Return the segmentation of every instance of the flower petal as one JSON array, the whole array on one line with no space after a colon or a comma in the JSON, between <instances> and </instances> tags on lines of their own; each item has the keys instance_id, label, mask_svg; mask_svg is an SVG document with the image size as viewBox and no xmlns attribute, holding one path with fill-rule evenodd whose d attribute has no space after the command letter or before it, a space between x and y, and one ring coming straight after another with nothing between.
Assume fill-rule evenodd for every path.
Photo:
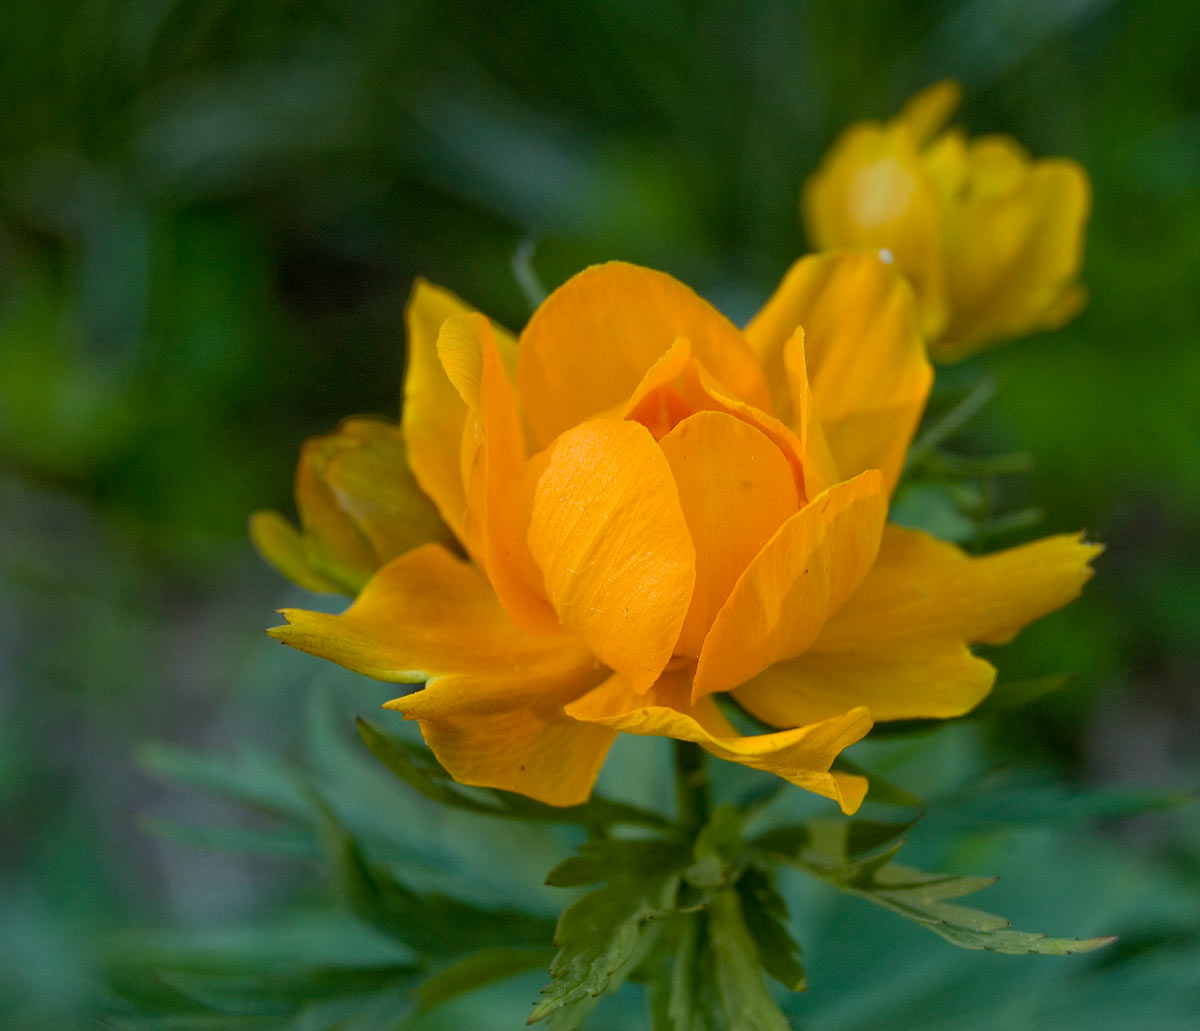
<instances>
[{"instance_id":1,"label":"flower petal","mask_svg":"<svg viewBox=\"0 0 1200 1031\"><path fill-rule=\"evenodd\" d=\"M525 460L523 431L515 393L508 378L490 322L481 315L473 313L449 318L439 330L437 350L444 369L466 408L459 458L466 502L460 533L470 554L483 566L500 600L515 622L525 630L544 631L558 624L543 595L531 558L523 540L523 524L518 524L515 492Z\"/></svg>"},{"instance_id":2,"label":"flower petal","mask_svg":"<svg viewBox=\"0 0 1200 1031\"><path fill-rule=\"evenodd\" d=\"M449 540L450 536L432 503L420 490L408 466L403 433L399 426L379 419L357 418L344 421L333 438L320 438L325 444L321 476L329 488L340 510L348 516L368 542L378 560L371 572L380 565L423 543Z\"/></svg>"},{"instance_id":3,"label":"flower petal","mask_svg":"<svg viewBox=\"0 0 1200 1031\"><path fill-rule=\"evenodd\" d=\"M405 311L407 334L407 359L402 420L410 467L417 482L426 495L434 502L447 526L461 535L466 499L461 473L460 448L467 412L459 394L448 378L437 355L437 340L440 329L448 318L470 314L474 310L450 292L418 279ZM515 340L498 328L495 333L497 347L504 365L509 368L515 367Z\"/></svg>"},{"instance_id":4,"label":"flower petal","mask_svg":"<svg viewBox=\"0 0 1200 1031\"><path fill-rule=\"evenodd\" d=\"M803 472L802 476L807 497L814 497L838 481L839 476L836 462L829 448L820 419L816 412L816 403L808 380L804 330L802 326L796 329L784 347L783 360L793 422L799 438Z\"/></svg>"},{"instance_id":5,"label":"flower petal","mask_svg":"<svg viewBox=\"0 0 1200 1031\"><path fill-rule=\"evenodd\" d=\"M838 802L844 812L855 813L867 791L866 779L830 770L831 763L841 750L865 736L873 724L866 708L857 708L818 723L776 733L741 737L724 719L709 698L694 704L689 701L688 671L679 669L667 674L644 696L617 675L566 707L567 714L579 720L634 734L666 737L695 742L719 758L773 773L796 785Z\"/></svg>"},{"instance_id":6,"label":"flower petal","mask_svg":"<svg viewBox=\"0 0 1200 1031\"><path fill-rule=\"evenodd\" d=\"M743 573L716 618L700 653L693 697L736 688L774 663L801 654L817 639L825 622L855 590L874 562L886 514L886 499L880 474L873 470L828 489L785 522Z\"/></svg>"},{"instance_id":7,"label":"flower petal","mask_svg":"<svg viewBox=\"0 0 1200 1031\"><path fill-rule=\"evenodd\" d=\"M279 513L272 511L259 511L252 515L250 521L250 534L253 544L262 556L287 578L300 586L318 593L356 593L365 580L356 578L349 582L327 574L314 561L310 552L309 541L301 532Z\"/></svg>"},{"instance_id":8,"label":"flower petal","mask_svg":"<svg viewBox=\"0 0 1200 1031\"><path fill-rule=\"evenodd\" d=\"M425 689L386 704L421 722L422 732L438 760L458 782L512 790L557 806L585 801L614 734L605 727L583 727L562 713L563 704L585 692L607 674L579 642L568 635L536 636L525 634L512 625L484 577L476 568L455 558L438 545L428 545L396 559L371 580L355 603L341 616L285 609L289 625L267 631L280 641L383 681L428 682Z\"/></svg>"},{"instance_id":9,"label":"flower petal","mask_svg":"<svg viewBox=\"0 0 1200 1031\"><path fill-rule=\"evenodd\" d=\"M373 577L353 604L340 615L290 609L282 611L289 624L268 630L272 637L299 650L319 656L376 679L393 682L421 682L444 674L473 675L484 677L555 676L596 667L590 653L571 635L529 635L514 627L485 578L473 565L460 561L436 544L415 549L385 566Z\"/></svg>"},{"instance_id":10,"label":"flower petal","mask_svg":"<svg viewBox=\"0 0 1200 1031\"><path fill-rule=\"evenodd\" d=\"M1084 296L1074 283L1081 267L1084 232L1092 203L1087 173L1075 163L1061 158L1032 162L1020 148L1005 138L985 137L973 142L968 152L970 199L947 211L947 281L955 307L944 337L931 350L941 360L956 360L976 349L981 342L1060 325L1077 312Z\"/></svg>"},{"instance_id":11,"label":"flower petal","mask_svg":"<svg viewBox=\"0 0 1200 1031\"><path fill-rule=\"evenodd\" d=\"M905 103L897 119L907 127L917 141L922 144L931 140L945 125L955 110L959 107L962 97L962 87L956 80L943 80L928 87L912 97Z\"/></svg>"},{"instance_id":12,"label":"flower petal","mask_svg":"<svg viewBox=\"0 0 1200 1031\"><path fill-rule=\"evenodd\" d=\"M1089 562L1103 550L1101 546L1084 542L1079 534L1058 535L981 557L971 557L956 547L920 532L888 525L877 560L860 588L824 629L814 649L822 651L847 651L907 640L948 638L973 643L1002 644L1011 639L1022 627L1075 599L1092 573Z\"/></svg>"},{"instance_id":13,"label":"flower petal","mask_svg":"<svg viewBox=\"0 0 1200 1031\"><path fill-rule=\"evenodd\" d=\"M867 121L852 126L837 139L813 176L806 182L801 199L802 215L814 250L828 251L842 248L887 249L916 292L923 333L930 339L940 335L948 316L944 271L941 205L922 158L920 139L907 123L899 121L888 125ZM922 127L933 110L914 113L914 121ZM787 326L783 338L795 327ZM769 381L773 370L766 368Z\"/></svg>"},{"instance_id":14,"label":"flower petal","mask_svg":"<svg viewBox=\"0 0 1200 1031\"><path fill-rule=\"evenodd\" d=\"M612 416L641 422L659 441L685 419L700 412L723 412L757 429L776 445L791 467L797 494L806 497L805 468L802 442L797 434L774 416L722 392L711 374L692 356L690 342L685 338L677 338L673 345L647 372L628 400L613 411Z\"/></svg>"},{"instance_id":15,"label":"flower petal","mask_svg":"<svg viewBox=\"0 0 1200 1031\"><path fill-rule=\"evenodd\" d=\"M543 575L546 592L563 625L579 634L599 659L643 689L653 683L669 660L689 605L695 578L695 553L668 462L649 432L637 422L595 419L563 433L548 452L531 504L527 538L530 551Z\"/></svg>"},{"instance_id":16,"label":"flower petal","mask_svg":"<svg viewBox=\"0 0 1200 1031\"><path fill-rule=\"evenodd\" d=\"M928 395L933 375L918 328L911 292L896 271L871 254L842 253L804 258L790 269L774 295L745 331L773 380L787 384L786 349L797 325L804 328L804 352L813 402L842 480L872 468L883 471L890 492L898 480L904 457Z\"/></svg>"},{"instance_id":17,"label":"flower petal","mask_svg":"<svg viewBox=\"0 0 1200 1031\"><path fill-rule=\"evenodd\" d=\"M590 268L567 281L537 309L520 338L518 383L522 400L537 441L544 446L565 429L624 402L656 360L681 336L688 338L697 358L736 396L765 409L770 403L760 367L737 329L689 288L668 275L626 263L615 262Z\"/></svg>"},{"instance_id":18,"label":"flower petal","mask_svg":"<svg viewBox=\"0 0 1200 1031\"><path fill-rule=\"evenodd\" d=\"M691 602L674 652L678 655L696 656L718 610L722 607L738 577L780 525L798 509L799 503L790 465L775 444L753 426L723 412L708 411L689 416L658 442L671 467L688 530L696 550L696 580Z\"/></svg>"},{"instance_id":19,"label":"flower petal","mask_svg":"<svg viewBox=\"0 0 1200 1031\"><path fill-rule=\"evenodd\" d=\"M380 419L356 418L344 421L334 433L308 439L303 445L296 473L295 490L301 533L274 513L257 513L251 521L251 535L261 553L287 576L309 589L355 594L381 565L417 545L450 537L432 504L420 491L408 467L401 427Z\"/></svg>"},{"instance_id":20,"label":"flower petal","mask_svg":"<svg viewBox=\"0 0 1200 1031\"><path fill-rule=\"evenodd\" d=\"M424 690L387 702L384 707L402 711L407 719L418 719L424 739L440 763L458 783L513 791L555 806L575 805L586 801L617 731L598 725L583 724L563 714L563 704L587 690L601 674L592 669L553 676L525 675L507 678L483 675L446 675L431 682Z\"/></svg>"},{"instance_id":21,"label":"flower petal","mask_svg":"<svg viewBox=\"0 0 1200 1031\"><path fill-rule=\"evenodd\" d=\"M756 717L773 726L788 727L829 718L860 704L867 707L876 721L919 718L948 718L968 712L988 694L995 680L995 668L972 654L960 638L922 638L911 641L832 651L819 650L816 646L798 657L774 665L732 692L734 699Z\"/></svg>"}]
</instances>

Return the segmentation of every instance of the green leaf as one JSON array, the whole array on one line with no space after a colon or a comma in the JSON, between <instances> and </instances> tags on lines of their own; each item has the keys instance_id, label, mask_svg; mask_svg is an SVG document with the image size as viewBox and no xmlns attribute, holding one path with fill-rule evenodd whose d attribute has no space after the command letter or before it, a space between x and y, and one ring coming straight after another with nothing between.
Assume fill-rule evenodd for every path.
<instances>
[{"instance_id":1,"label":"green leaf","mask_svg":"<svg viewBox=\"0 0 1200 1031\"><path fill-rule=\"evenodd\" d=\"M138 827L148 833L164 839L200 848L287 857L310 858L318 853L311 831L293 828L265 829L243 827L219 827L189 826L149 816L143 816L138 819Z\"/></svg>"},{"instance_id":2,"label":"green leaf","mask_svg":"<svg viewBox=\"0 0 1200 1031\"><path fill-rule=\"evenodd\" d=\"M589 998L594 999L620 984L646 953L660 932L663 919L674 910L679 884L679 875L673 873L655 878L624 877L580 898L565 910L559 920L555 940L559 948L551 965L551 983L543 990L544 998L534 1008L527 1022L535 1023L568 1006Z\"/></svg>"},{"instance_id":3,"label":"green leaf","mask_svg":"<svg viewBox=\"0 0 1200 1031\"><path fill-rule=\"evenodd\" d=\"M309 807L295 775L275 758L252 748L242 748L235 757L195 753L161 742L148 742L138 749L137 758L140 765L149 772L163 779L181 783L289 818L309 821Z\"/></svg>"},{"instance_id":4,"label":"green leaf","mask_svg":"<svg viewBox=\"0 0 1200 1031\"><path fill-rule=\"evenodd\" d=\"M985 718L1012 711L1038 701L1070 684L1075 678L1075 674L1069 673L998 683L989 694L968 716L972 718Z\"/></svg>"},{"instance_id":5,"label":"green leaf","mask_svg":"<svg viewBox=\"0 0 1200 1031\"><path fill-rule=\"evenodd\" d=\"M711 899L707 918L709 945L712 954L716 992L726 1026L744 1031L790 1031L788 1022L767 989L763 976L759 951L744 919L738 893L731 889L716 893Z\"/></svg>"},{"instance_id":6,"label":"green leaf","mask_svg":"<svg viewBox=\"0 0 1200 1031\"><path fill-rule=\"evenodd\" d=\"M424 982L414 993L423 1008L430 1008L458 995L475 990L488 984L535 969L545 968L552 960L553 950L548 947L496 947L472 954L444 968Z\"/></svg>"},{"instance_id":7,"label":"green leaf","mask_svg":"<svg viewBox=\"0 0 1200 1031\"><path fill-rule=\"evenodd\" d=\"M1044 934L1013 931L1005 918L945 901L981 890L995 882L995 878L925 873L891 862L903 844L903 840L894 841L872 855L852 855L850 825L831 821L806 824L807 836L803 837L793 828L757 839L754 845L764 854L787 862L824 879L846 893L861 897L914 921L960 947L1014 954L1034 953L1056 955L1087 951L1108 944L1113 938L1074 939L1048 938Z\"/></svg>"},{"instance_id":8,"label":"green leaf","mask_svg":"<svg viewBox=\"0 0 1200 1031\"><path fill-rule=\"evenodd\" d=\"M479 907L435 893L418 894L399 882L385 869L369 864L356 840L338 822L331 809L316 798L321 831L334 872L334 882L339 894L352 912L376 928L427 956L451 956L472 950L501 945L525 944L538 945L550 940L553 931L549 919L514 910L496 910Z\"/></svg>"},{"instance_id":9,"label":"green leaf","mask_svg":"<svg viewBox=\"0 0 1200 1031\"><path fill-rule=\"evenodd\" d=\"M638 807L606 799L596 794L583 805L563 807L550 806L519 795L494 789L464 789L453 781L425 748L387 736L359 717L356 722L361 736L368 749L395 775L417 791L442 804L480 814L526 821L578 824L601 827L621 823L663 827L669 826L669 821L660 815Z\"/></svg>"},{"instance_id":10,"label":"green leaf","mask_svg":"<svg viewBox=\"0 0 1200 1031\"><path fill-rule=\"evenodd\" d=\"M720 1031L714 1024L718 1005L715 992L711 953L707 948L704 936L707 920L706 913L695 913L676 919L671 951L670 969L659 982L654 997L655 1006L653 1012L655 1031Z\"/></svg>"},{"instance_id":11,"label":"green leaf","mask_svg":"<svg viewBox=\"0 0 1200 1031\"><path fill-rule=\"evenodd\" d=\"M682 866L689 858L688 850L681 842L669 839L593 839L581 845L576 854L561 862L547 875L546 884L557 887L571 887L610 881L617 878L662 875Z\"/></svg>"},{"instance_id":12,"label":"green leaf","mask_svg":"<svg viewBox=\"0 0 1200 1031\"><path fill-rule=\"evenodd\" d=\"M843 890L891 910L925 927L959 947L992 951L1013 955L1026 954L1063 955L1089 951L1111 943L1114 937L1083 939L1053 938L1037 933L1014 931L1005 918L945 901L978 891L994 882L994 878L966 877L926 874L894 863L880 869L845 880L835 879L834 883Z\"/></svg>"},{"instance_id":13,"label":"green leaf","mask_svg":"<svg viewBox=\"0 0 1200 1031\"><path fill-rule=\"evenodd\" d=\"M746 926L754 941L762 967L777 981L791 991L804 991L807 986L799 945L792 939L786 926L787 912L786 904L775 890L766 872L756 867L748 870L738 883L737 889Z\"/></svg>"},{"instance_id":14,"label":"green leaf","mask_svg":"<svg viewBox=\"0 0 1200 1031\"><path fill-rule=\"evenodd\" d=\"M994 377L988 376L981 381L950 409L922 427L920 432L908 451L905 468L912 469L958 431L996 395L997 383Z\"/></svg>"},{"instance_id":15,"label":"green leaf","mask_svg":"<svg viewBox=\"0 0 1200 1031\"><path fill-rule=\"evenodd\" d=\"M707 822L698 833L693 848L694 860L683 875L687 884L700 889L714 889L733 885L744 868L745 846L742 835L745 813L731 806L724 805L716 808Z\"/></svg>"}]
</instances>

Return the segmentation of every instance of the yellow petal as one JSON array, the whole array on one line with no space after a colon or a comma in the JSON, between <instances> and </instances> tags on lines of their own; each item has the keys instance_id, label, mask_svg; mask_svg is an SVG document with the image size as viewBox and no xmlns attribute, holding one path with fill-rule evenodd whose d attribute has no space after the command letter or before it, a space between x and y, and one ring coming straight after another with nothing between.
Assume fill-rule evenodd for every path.
<instances>
[{"instance_id":1,"label":"yellow petal","mask_svg":"<svg viewBox=\"0 0 1200 1031\"><path fill-rule=\"evenodd\" d=\"M803 326L807 378L816 412L842 480L868 469L882 470L890 492L898 480L908 446L924 406L933 376L917 326L911 291L894 270L872 255L844 253L803 258L791 268L775 293L745 331L770 373L777 368L779 383L790 383L786 365L787 346L797 326Z\"/></svg>"},{"instance_id":2,"label":"yellow petal","mask_svg":"<svg viewBox=\"0 0 1200 1031\"><path fill-rule=\"evenodd\" d=\"M449 535L435 508L420 490L408 466L403 435L400 426L379 419L358 418L346 420L332 437L320 438L322 454L318 473L328 486L339 509L349 518L371 547L377 561L372 569L423 543L449 540Z\"/></svg>"},{"instance_id":3,"label":"yellow petal","mask_svg":"<svg viewBox=\"0 0 1200 1031\"><path fill-rule=\"evenodd\" d=\"M902 108L897 120L905 125L919 143L924 143L930 140L942 129L961 102L962 94L961 84L953 80L943 80L928 87L909 99Z\"/></svg>"},{"instance_id":4,"label":"yellow petal","mask_svg":"<svg viewBox=\"0 0 1200 1031\"><path fill-rule=\"evenodd\" d=\"M781 451L759 430L727 413L708 411L686 418L659 441L673 473L687 527L696 550L696 578L692 599L674 653L678 655L696 656L714 618L741 573L785 519L797 511L799 503L791 468Z\"/></svg>"},{"instance_id":5,"label":"yellow petal","mask_svg":"<svg viewBox=\"0 0 1200 1031\"><path fill-rule=\"evenodd\" d=\"M943 339L935 343L931 352L941 360L957 360L991 341L1061 324L1076 313L1084 297L1074 282L1081 268L1084 233L1090 209L1090 188L1086 172L1074 162L1058 159L1030 162L1024 152L1004 138L982 138L970 147L969 192L967 200L947 213L947 279L953 302L953 316Z\"/></svg>"},{"instance_id":6,"label":"yellow petal","mask_svg":"<svg viewBox=\"0 0 1200 1031\"><path fill-rule=\"evenodd\" d=\"M431 682L424 690L390 701L385 705L419 722L424 739L443 768L459 783L513 791L558 807L586 802L616 732L604 726L583 724L563 714L563 704L587 690L598 678L595 669L548 676L533 674L504 677L481 675L446 675Z\"/></svg>"},{"instance_id":7,"label":"yellow petal","mask_svg":"<svg viewBox=\"0 0 1200 1031\"><path fill-rule=\"evenodd\" d=\"M289 624L268 630L269 635L299 650L314 654L376 679L394 682L418 682L445 674L503 678L528 675L551 676L595 668L589 651L568 635L530 635L516 629L499 603L487 580L473 565L460 561L438 545L427 545L409 552L385 566L370 581L354 603L340 615L290 609L282 611Z\"/></svg>"},{"instance_id":8,"label":"yellow petal","mask_svg":"<svg viewBox=\"0 0 1200 1031\"><path fill-rule=\"evenodd\" d=\"M942 237L942 205L922 159L920 139L904 121L885 126L874 121L852 125L834 144L814 175L806 182L802 195L802 213L813 250L858 249L887 250L916 293L923 333L931 339L941 332L948 316L944 276L945 260ZM795 325L783 326L776 347L790 334ZM774 379L769 364L766 369L769 381ZM913 117L924 120L925 111Z\"/></svg>"},{"instance_id":9,"label":"yellow petal","mask_svg":"<svg viewBox=\"0 0 1200 1031\"><path fill-rule=\"evenodd\" d=\"M695 555L669 465L650 433L639 423L597 419L562 433L548 453L532 502L527 537L530 551L543 574L546 593L564 625L578 634L601 661L644 689L658 677L671 655L690 602L695 576Z\"/></svg>"},{"instance_id":10,"label":"yellow petal","mask_svg":"<svg viewBox=\"0 0 1200 1031\"><path fill-rule=\"evenodd\" d=\"M288 577L310 589L353 594L386 562L418 544L449 539L449 534L429 500L421 493L408 467L401 428L382 419L356 418L344 421L334 433L308 439L302 447L295 480L296 502L300 517L300 533L278 515L260 512L251 521L251 536L261 553Z\"/></svg>"},{"instance_id":11,"label":"yellow petal","mask_svg":"<svg viewBox=\"0 0 1200 1031\"><path fill-rule=\"evenodd\" d=\"M829 718L857 705L867 706L876 722L897 719L954 717L969 711L989 693L996 675L992 665L972 654L960 638L921 638L910 641L825 651L816 646L796 658L775 664L733 692L733 697L752 714L772 726L787 727Z\"/></svg>"},{"instance_id":12,"label":"yellow petal","mask_svg":"<svg viewBox=\"0 0 1200 1031\"><path fill-rule=\"evenodd\" d=\"M838 752L864 737L873 724L868 710L859 708L808 726L763 735L741 736L720 715L711 699L702 699L694 705L690 702L687 672L680 670L665 675L647 694L639 694L619 677L613 677L565 708L567 714L579 720L633 734L668 737L697 743L719 758L775 774L796 785L838 802L844 812L855 813L866 793L867 783L863 778L829 770Z\"/></svg>"},{"instance_id":13,"label":"yellow petal","mask_svg":"<svg viewBox=\"0 0 1200 1031\"><path fill-rule=\"evenodd\" d=\"M469 314L473 309L449 292L418 279L405 311L407 334L407 356L402 419L410 466L420 488L434 502L447 526L461 535L466 499L461 473L460 450L467 410L458 392L450 382L437 355L437 337L442 326L448 318ZM515 366L515 343L509 334L495 330L496 343L505 367Z\"/></svg>"},{"instance_id":14,"label":"yellow petal","mask_svg":"<svg viewBox=\"0 0 1200 1031\"><path fill-rule=\"evenodd\" d=\"M693 692L695 697L733 689L776 662L801 654L816 640L824 624L861 582L875 558L886 513L886 498L879 472L869 471L824 492L784 523L741 576L714 622L701 650Z\"/></svg>"},{"instance_id":15,"label":"yellow petal","mask_svg":"<svg viewBox=\"0 0 1200 1031\"><path fill-rule=\"evenodd\" d=\"M678 338L673 345L647 372L629 399L611 412L614 417L634 420L647 427L655 438L660 440L685 419L700 412L722 412L752 426L774 443L790 466L798 495L807 496L802 442L796 433L775 417L722 391L711 374L692 355L690 342L685 338Z\"/></svg>"},{"instance_id":16,"label":"yellow petal","mask_svg":"<svg viewBox=\"0 0 1200 1031\"><path fill-rule=\"evenodd\" d=\"M382 564L363 532L342 510L325 475L328 462L344 445L344 440L336 433L330 436L309 438L303 443L295 477L295 494L301 529L308 542L310 556L318 566L338 579L361 584Z\"/></svg>"},{"instance_id":17,"label":"yellow petal","mask_svg":"<svg viewBox=\"0 0 1200 1031\"><path fill-rule=\"evenodd\" d=\"M563 634L542 637L525 634L512 625L482 573L434 544L397 558L372 579L354 604L341 616L286 609L287 625L268 632L280 641L383 681L428 682L425 689L387 704L421 723L422 733L442 765L459 782L512 790L558 806L585 801L614 733L607 728L582 726L562 713L563 703L581 695L607 674L577 641Z\"/></svg>"},{"instance_id":18,"label":"yellow petal","mask_svg":"<svg viewBox=\"0 0 1200 1031\"><path fill-rule=\"evenodd\" d=\"M881 643L926 638L946 638L975 643L1001 644L1011 639L1021 628L1074 599L1092 574L1089 563L1103 547L1083 542L1081 535L1058 535L982 557L971 557L954 546L917 531L887 526L877 560L859 590L824 629L816 648L825 651L878 647Z\"/></svg>"},{"instance_id":19,"label":"yellow petal","mask_svg":"<svg viewBox=\"0 0 1200 1031\"><path fill-rule=\"evenodd\" d=\"M446 374L466 408L459 459L466 500L461 533L467 549L484 568L500 600L516 623L527 630L545 630L557 623L543 595L523 539L523 526L517 526L514 490L525 462L523 432L515 393L502 360L490 322L479 314L472 314L448 318L439 332L437 350Z\"/></svg>"},{"instance_id":20,"label":"yellow petal","mask_svg":"<svg viewBox=\"0 0 1200 1031\"><path fill-rule=\"evenodd\" d=\"M828 445L820 419L816 411L816 403L808 380L804 328L798 326L784 348L783 358L793 423L799 438L802 461L802 477L806 497L814 497L839 480L837 464Z\"/></svg>"},{"instance_id":21,"label":"yellow petal","mask_svg":"<svg viewBox=\"0 0 1200 1031\"><path fill-rule=\"evenodd\" d=\"M770 406L759 364L734 326L693 291L666 274L615 261L587 269L566 282L538 308L520 338L518 383L522 401L537 441L545 447L559 432L622 403L677 337L688 337L696 357L736 396L764 409Z\"/></svg>"},{"instance_id":22,"label":"yellow petal","mask_svg":"<svg viewBox=\"0 0 1200 1031\"><path fill-rule=\"evenodd\" d=\"M365 581L365 577L356 576L347 581L328 574L320 569L311 556L308 539L279 513L271 511L261 511L253 514L250 520L250 537L261 556L273 565L286 577L300 586L319 593L356 593Z\"/></svg>"}]
</instances>

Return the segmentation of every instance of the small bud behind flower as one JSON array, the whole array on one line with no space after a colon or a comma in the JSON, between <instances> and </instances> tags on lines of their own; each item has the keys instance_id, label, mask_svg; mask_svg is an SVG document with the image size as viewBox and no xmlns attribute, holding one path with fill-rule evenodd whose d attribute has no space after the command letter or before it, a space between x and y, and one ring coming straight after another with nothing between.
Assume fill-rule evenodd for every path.
<instances>
[{"instance_id":1,"label":"small bud behind flower","mask_svg":"<svg viewBox=\"0 0 1200 1031\"><path fill-rule=\"evenodd\" d=\"M295 493L300 525L299 530L277 512L261 511L251 516L250 535L258 551L288 579L306 588L327 593L356 594L382 565L420 544L451 539L433 506L418 488L409 469L401 427L380 419L352 418L344 421L335 433L305 441L295 476Z\"/></svg>"},{"instance_id":2,"label":"small bud behind flower","mask_svg":"<svg viewBox=\"0 0 1200 1031\"><path fill-rule=\"evenodd\" d=\"M1078 280L1091 197L1087 173L1075 162L1060 158L1035 160L1011 138L995 134L969 140L959 128L943 129L962 95L958 83L943 81L914 96L891 122L857 122L841 134L804 188L801 208L811 244L817 249L885 248L914 287L933 358L953 362L1003 339L1062 325L1081 309L1086 295Z\"/></svg>"}]
</instances>

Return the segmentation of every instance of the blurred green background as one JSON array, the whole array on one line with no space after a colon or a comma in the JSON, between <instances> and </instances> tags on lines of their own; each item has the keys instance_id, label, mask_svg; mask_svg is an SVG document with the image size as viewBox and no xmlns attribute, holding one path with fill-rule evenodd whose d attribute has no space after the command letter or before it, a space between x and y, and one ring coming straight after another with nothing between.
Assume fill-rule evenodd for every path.
<instances>
[{"instance_id":1,"label":"blurred green background","mask_svg":"<svg viewBox=\"0 0 1200 1031\"><path fill-rule=\"evenodd\" d=\"M401 311L416 274L448 287L513 328L529 313L513 267L532 245L535 272L548 287L589 263L618 257L671 271L740 320L750 315L805 246L797 218L798 188L836 132L855 118L889 116L910 93L946 75L962 79L967 99L958 120L973 132L1007 131L1038 155L1069 154L1090 169L1096 194L1085 271L1092 302L1071 326L993 351L952 374L965 383L992 373L999 391L957 445L962 451L1032 453L1033 472L1006 491L1044 511L1038 532L1084 529L1109 547L1083 600L1025 633L1001 658L1012 676L1077 671L1075 684L977 739L941 745L953 781L967 752L983 767L1028 770L1063 793L1095 785L1198 785L1200 540L1200 7L1188 0L980 0L640 3L618 0L500 4L365 0L8 0L0 16L0 804L0 1022L5 1027L95 1027L105 1004L98 972L107 936L131 928L263 923L315 891L308 858L246 857L152 833L147 818L198 825L251 819L204 794L163 783L150 741L231 757L248 747L304 765L312 695L335 699L334 726L388 698L387 687L323 672L260 635L281 603L308 603L254 556L244 534L250 510L288 507L297 445L352 412L396 413L404 359ZM961 872L1006 873L1010 912L1052 934L1125 932L1127 951L1089 966L958 954L936 939L913 941L922 974L877 955L886 917L817 900L797 915L815 989L793 1011L813 1027L890 1027L851 988L861 982L930 1018L982 1006L971 1027L1118 1027L1148 1011L1156 1028L1194 1027L1200 915L1200 830L1194 810L1097 821L1063 832L1050 805L1025 832L969 838ZM998 985L988 1004L962 985ZM935 749L920 784L938 785ZM412 819L398 793L388 819ZM1083 1024L1083 998L1101 1015Z\"/></svg>"}]
</instances>

